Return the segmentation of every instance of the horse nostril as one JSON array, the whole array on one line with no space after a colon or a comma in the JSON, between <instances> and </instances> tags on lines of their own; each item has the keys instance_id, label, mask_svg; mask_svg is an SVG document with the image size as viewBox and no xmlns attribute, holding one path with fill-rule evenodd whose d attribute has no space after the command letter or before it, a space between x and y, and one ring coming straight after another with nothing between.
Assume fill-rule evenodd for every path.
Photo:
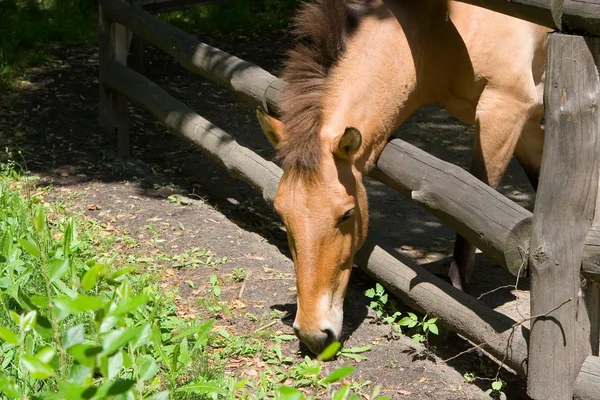
<instances>
[{"instance_id":1,"label":"horse nostril","mask_svg":"<svg viewBox=\"0 0 600 400\"><path fill-rule=\"evenodd\" d=\"M327 334L327 338L325 343L325 347L329 346L332 343L337 340L337 337L334 331L330 328L327 328L322 331Z\"/></svg>"}]
</instances>

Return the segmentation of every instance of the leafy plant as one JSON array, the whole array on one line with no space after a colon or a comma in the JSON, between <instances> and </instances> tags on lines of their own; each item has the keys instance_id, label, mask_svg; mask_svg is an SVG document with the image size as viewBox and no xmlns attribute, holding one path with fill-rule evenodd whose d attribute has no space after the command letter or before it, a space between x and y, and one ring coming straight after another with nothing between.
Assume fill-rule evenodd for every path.
<instances>
[{"instance_id":1,"label":"leafy plant","mask_svg":"<svg viewBox=\"0 0 600 400\"><path fill-rule=\"evenodd\" d=\"M439 335L439 331L436 323L439 318L431 318L427 319L427 315L421 320L413 313L409 312L407 317L402 318L399 322L399 326L404 326L410 329L417 327L417 332L412 335L412 341L415 343L428 343L428 337L429 333L434 333L432 334Z\"/></svg>"},{"instance_id":2,"label":"leafy plant","mask_svg":"<svg viewBox=\"0 0 600 400\"><path fill-rule=\"evenodd\" d=\"M212 274L210 277L211 290L215 297L219 297L221 293L221 288L219 284L218 283L218 279L216 274Z\"/></svg>"},{"instance_id":3,"label":"leafy plant","mask_svg":"<svg viewBox=\"0 0 600 400\"><path fill-rule=\"evenodd\" d=\"M492 383L491 388L486 391L486 395L487 394L494 398L497 398L502 400L506 400L507 398L506 394L502 391L506 383L500 379L499 378Z\"/></svg>"},{"instance_id":4,"label":"leafy plant","mask_svg":"<svg viewBox=\"0 0 600 400\"><path fill-rule=\"evenodd\" d=\"M245 270L242 268L235 268L232 273L232 280L235 282L242 282L245 280L246 276Z\"/></svg>"},{"instance_id":5,"label":"leafy plant","mask_svg":"<svg viewBox=\"0 0 600 400\"><path fill-rule=\"evenodd\" d=\"M393 299L389 299L389 295L381 284L377 283L376 284L375 288L368 289L365 293L365 296L371 299L369 307L375 311L377 321L381 323L389 325L391 330L390 335L393 339L394 338L401 333L401 329L397 322L401 314L397 309L397 304Z\"/></svg>"}]
</instances>

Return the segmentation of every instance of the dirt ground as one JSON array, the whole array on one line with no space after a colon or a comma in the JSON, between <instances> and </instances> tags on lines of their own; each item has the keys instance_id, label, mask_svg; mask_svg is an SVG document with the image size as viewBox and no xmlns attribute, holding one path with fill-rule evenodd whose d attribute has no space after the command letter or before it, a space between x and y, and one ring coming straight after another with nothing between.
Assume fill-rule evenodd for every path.
<instances>
[{"instance_id":1,"label":"dirt ground","mask_svg":"<svg viewBox=\"0 0 600 400\"><path fill-rule=\"evenodd\" d=\"M195 298L207 286L209 274L215 273L224 278L236 268L244 268L248 276L245 283L223 282L223 297L234 301L244 285L244 293L228 315L222 315L218 322L232 332L247 334L265 325L265 319L254 321L246 313L276 315L275 323L267 328L277 332L290 333L295 309L295 282L284 233L278 218L249 186L233 179L191 147L175 138L143 111L131 107L132 158L119 161L101 142L101 132L97 123L98 85L98 55L95 47L55 47L47 49L51 62L32 71L19 88L0 95L0 147L20 150L29 170L40 175L62 193L72 193L76 208L141 240L153 241L155 249L176 254L198 247L210 249L217 257L228 257L228 262L208 268L184 268L167 270L171 283L180 286L180 314L196 315L201 312ZM375 283L355 270L345 306L344 338L348 347L373 344L372 350L364 354L368 359L357 364L357 376L383 385L383 394L402 399L484 399L491 382L482 380L467 385L461 375L471 372L483 378L494 378L497 367L484 354L473 352L448 362L442 361L468 348L468 343L456 335L447 333L432 344L436 346L432 359L422 359L423 347L411 344L409 337L388 340L389 328L373 323L373 314L363 293ZM370 235L375 235L383 246L436 271L446 265L453 246L454 234L426 212L381 184L367 179L371 209ZM167 56L148 46L145 55L145 74L213 123L235 136L238 141L269 159L274 154L255 119L254 109L241 104L229 93L211 82L188 73ZM427 107L418 112L394 134L442 159L465 167L470 161L472 130L435 107ZM206 42L254 63L277 75L285 50L291 45L287 34L281 32L259 37L198 36ZM518 291L504 288L484 296L481 300L517 320L528 317L528 279L522 279ZM514 284L514 278L479 253L472 294L478 296L500 287ZM531 210L535 196L523 173L513 160L500 189L502 193ZM524 382L506 371L499 376L507 382L506 393L509 399L525 399ZM308 353L297 341L286 344L285 352L299 359ZM331 366L356 363L343 358L330 362ZM231 373L249 373L246 365L238 365ZM184 203L173 201L172 194L179 194Z\"/></svg>"}]
</instances>

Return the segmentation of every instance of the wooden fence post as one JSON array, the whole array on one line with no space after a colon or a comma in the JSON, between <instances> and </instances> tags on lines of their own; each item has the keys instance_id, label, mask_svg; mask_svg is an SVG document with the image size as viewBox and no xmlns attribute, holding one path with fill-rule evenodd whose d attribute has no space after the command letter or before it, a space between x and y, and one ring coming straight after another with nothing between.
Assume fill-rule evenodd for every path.
<instances>
[{"instance_id":1,"label":"wooden fence post","mask_svg":"<svg viewBox=\"0 0 600 400\"><path fill-rule=\"evenodd\" d=\"M99 82L100 89L99 98L99 122L105 131L105 143L114 144L116 138L117 154L120 156L129 156L129 123L128 102L125 96L109 89L109 87L103 83L102 78L111 62L115 60L125 65L127 64L127 56L128 52L127 39L127 29L123 26L112 21L103 13L102 6L103 5L99 4Z\"/></svg>"},{"instance_id":2,"label":"wooden fence post","mask_svg":"<svg viewBox=\"0 0 600 400\"><path fill-rule=\"evenodd\" d=\"M531 273L531 312L532 318L528 365L528 393L533 399L572 400L575 380L585 359L597 350L597 344L591 344L592 337L598 338L592 331L597 321L597 296L593 285L588 285L581 272L584 243L593 220L598 187L598 171L600 163L600 112L600 82L598 72L600 57L600 39L554 33L549 37L545 96L546 116L546 136L540 183L533 215L529 260Z\"/></svg>"}]
</instances>

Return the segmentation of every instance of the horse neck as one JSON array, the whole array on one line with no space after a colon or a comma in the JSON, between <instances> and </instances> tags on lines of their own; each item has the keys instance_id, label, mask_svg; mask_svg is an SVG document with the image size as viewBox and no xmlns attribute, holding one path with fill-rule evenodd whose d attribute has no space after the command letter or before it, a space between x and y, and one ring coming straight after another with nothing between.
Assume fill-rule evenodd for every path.
<instances>
[{"instance_id":1,"label":"horse neck","mask_svg":"<svg viewBox=\"0 0 600 400\"><path fill-rule=\"evenodd\" d=\"M357 128L362 134L363 146L355 158L357 170L364 172L375 162L393 132L420 106L434 101L436 84L431 82L435 77L427 75L425 69L431 57L432 28L436 25L431 21L447 17L446 3L436 0L398 1L389 1L364 18L354 34L347 42L347 50L332 72L327 90L323 93L323 135L338 136L349 126Z\"/></svg>"}]
</instances>

